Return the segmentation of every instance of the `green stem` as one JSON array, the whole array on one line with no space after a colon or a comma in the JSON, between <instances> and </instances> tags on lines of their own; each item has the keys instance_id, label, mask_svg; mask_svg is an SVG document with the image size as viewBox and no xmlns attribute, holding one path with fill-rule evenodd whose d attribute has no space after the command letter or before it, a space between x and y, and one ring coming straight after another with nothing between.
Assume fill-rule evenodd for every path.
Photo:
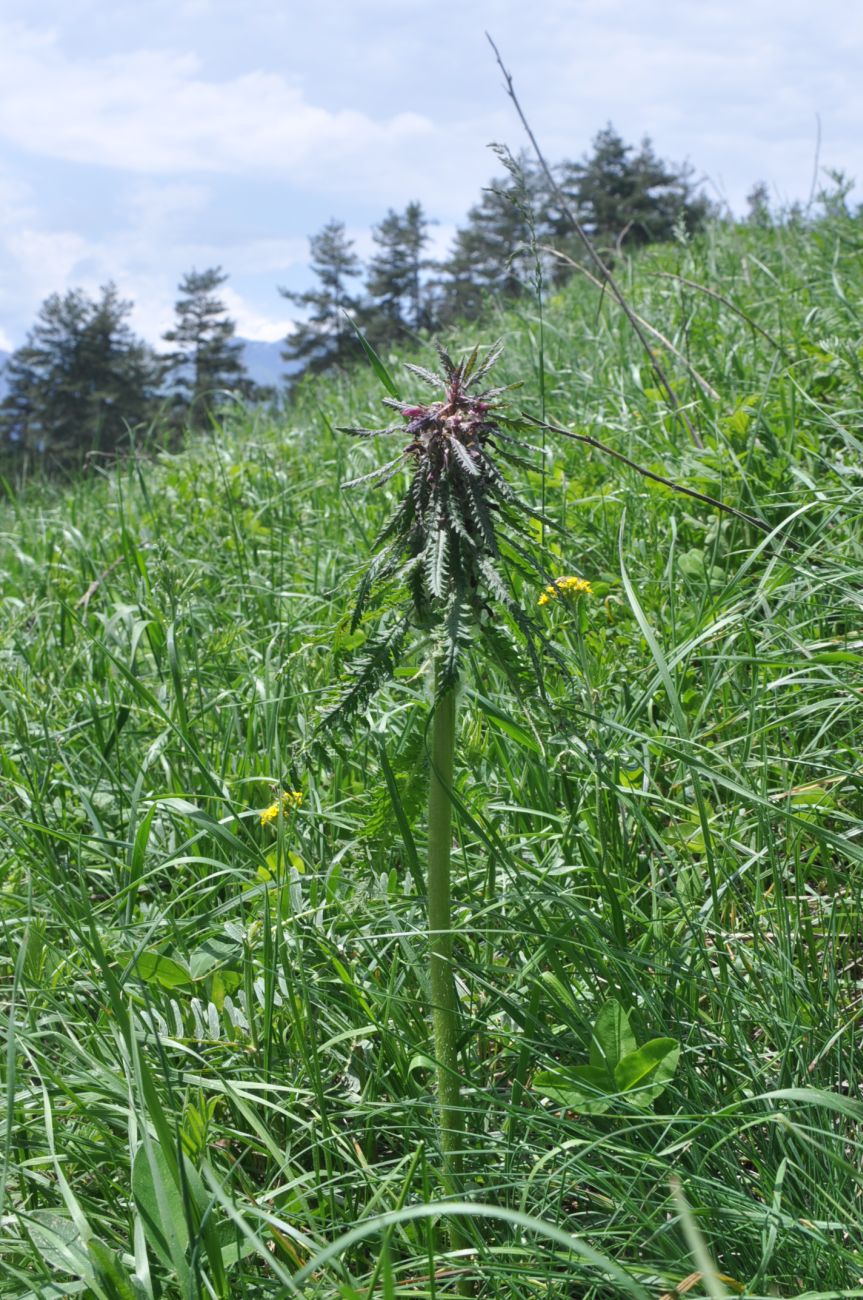
<instances>
[{"instance_id":1,"label":"green stem","mask_svg":"<svg viewBox=\"0 0 863 1300\"><path fill-rule=\"evenodd\" d=\"M427 884L431 998L435 1051L443 1185L448 1196L462 1196L464 1121L458 1063L458 1009L452 959L453 938L450 893L450 868L452 833L452 787L456 725L456 691L449 689L437 699L432 720L431 762L428 837L428 875ZM467 1244L455 1221L449 1228L450 1245L457 1249Z\"/></svg>"}]
</instances>

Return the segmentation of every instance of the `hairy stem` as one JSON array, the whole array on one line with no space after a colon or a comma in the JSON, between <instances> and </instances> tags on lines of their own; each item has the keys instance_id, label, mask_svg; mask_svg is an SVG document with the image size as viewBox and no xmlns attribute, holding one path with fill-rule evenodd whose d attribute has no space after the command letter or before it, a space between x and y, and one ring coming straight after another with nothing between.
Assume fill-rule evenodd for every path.
<instances>
[{"instance_id":1,"label":"hairy stem","mask_svg":"<svg viewBox=\"0 0 863 1300\"><path fill-rule=\"evenodd\" d=\"M428 841L428 876L427 883L431 1001L435 1051L443 1185L448 1196L460 1196L462 1186L464 1117L460 1092L461 1080L458 1068L458 1011L452 959L452 923L450 893L450 870L452 827L452 787L456 726L456 692L451 688L437 699L432 722ZM450 1244L456 1249L466 1244L456 1222L449 1227Z\"/></svg>"}]
</instances>

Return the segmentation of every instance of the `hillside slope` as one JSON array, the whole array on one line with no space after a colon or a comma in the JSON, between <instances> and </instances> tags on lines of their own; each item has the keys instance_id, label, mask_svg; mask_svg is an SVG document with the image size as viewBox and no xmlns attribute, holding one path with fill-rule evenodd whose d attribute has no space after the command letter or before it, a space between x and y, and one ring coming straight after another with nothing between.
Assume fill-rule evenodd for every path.
<instances>
[{"instance_id":1,"label":"hillside slope","mask_svg":"<svg viewBox=\"0 0 863 1300\"><path fill-rule=\"evenodd\" d=\"M305 384L284 426L250 415L182 451L58 489L37 487L2 508L2 894L9 1118L2 1251L11 1295L74 1293L161 1295L446 1295L459 1268L489 1297L659 1296L694 1271L670 1180L678 1178L720 1272L746 1296L849 1293L863 1272L860 1214L861 690L863 686L860 441L860 225L849 220L766 233L718 228L697 244L653 250L618 269L635 309L667 338L656 346L701 448L674 415L618 307L577 279L545 303L543 332L530 302L448 341L453 351L503 338L500 381L524 382L510 403L610 445L643 465L761 518L774 536L677 494L586 447L538 430L517 488L545 510L548 577L577 574L592 583L592 597L538 606L541 589L513 571L514 590L551 645L541 692L533 663L510 647L495 662L475 639L462 694L456 783L456 954L468 1128L464 1196L487 1209L465 1220L472 1251L453 1261L423 1206L440 1199L423 955L427 644L416 638L393 681L349 732L315 738L321 711L387 611L373 610L351 631L352 596L376 534L405 484L341 489L394 451L336 431L389 418L370 368ZM608 1093L605 1115L575 1089L599 1008L612 994L631 1012L636 1039L674 1038L682 1054L662 1096ZM403 361L435 362L427 355L383 357L401 393L427 395ZM272 823L260 816L283 789L303 793L300 810ZM552 1073L570 1080L559 1096L542 1080ZM499 613L500 646L515 633Z\"/></svg>"}]
</instances>

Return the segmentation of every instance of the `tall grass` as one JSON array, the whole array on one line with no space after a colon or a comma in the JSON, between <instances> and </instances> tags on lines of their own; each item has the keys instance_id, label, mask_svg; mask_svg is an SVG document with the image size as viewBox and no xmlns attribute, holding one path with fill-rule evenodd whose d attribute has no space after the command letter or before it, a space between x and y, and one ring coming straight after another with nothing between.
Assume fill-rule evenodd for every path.
<instances>
[{"instance_id":1,"label":"tall grass","mask_svg":"<svg viewBox=\"0 0 863 1300\"><path fill-rule=\"evenodd\" d=\"M545 473L546 510L564 526L559 569L591 580L593 601L542 610L562 663L540 698L530 673L479 665L459 703L464 741L454 787L453 909L468 1123L464 1149L463 1250L442 1246L422 892L428 712L420 650L343 745L322 752L312 744L317 717L362 637L349 631L350 587L392 498L342 494L339 484L377 463L373 446L347 446L331 428L375 417L376 381L364 371L307 387L284 426L238 413L208 440L58 491L35 489L5 506L2 521L2 890L3 1068L1 1294L12 1296L446 1296L472 1278L480 1296L657 1297L694 1273L694 1224L728 1290L751 1296L861 1295L861 693L862 689L860 223L835 217L810 230L714 231L696 244L651 251L619 270L634 305L721 395L714 401L671 354L662 358L705 448L684 442L617 307L575 281L545 304L543 362L548 420L597 435L635 459L768 520L773 539L675 496L577 446L555 445ZM669 1034L684 1048L671 1088L646 1112L619 1100L604 1117L567 1111L538 1095L532 1076L586 1061L597 1008L611 995L631 1010L638 1039ZM479 341L505 336L504 379L531 375L536 325L528 308L491 318ZM302 809L267 826L259 817L282 789L303 789ZM544 479L539 467L519 485L538 500ZM523 405L538 415L538 392L527 383ZM675 1177L692 1212L683 1224Z\"/></svg>"}]
</instances>

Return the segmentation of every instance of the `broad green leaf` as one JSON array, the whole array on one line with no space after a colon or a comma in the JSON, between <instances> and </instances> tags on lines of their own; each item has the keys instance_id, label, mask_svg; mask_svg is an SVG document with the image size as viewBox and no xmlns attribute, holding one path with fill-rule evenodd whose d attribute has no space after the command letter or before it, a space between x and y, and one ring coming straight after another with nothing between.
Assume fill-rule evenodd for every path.
<instances>
[{"instance_id":1,"label":"broad green leaf","mask_svg":"<svg viewBox=\"0 0 863 1300\"><path fill-rule=\"evenodd\" d=\"M185 1286L188 1282L188 1268L185 1257L190 1242L184 1200L174 1180L168 1161L157 1142L151 1142L149 1154L143 1143L139 1148L134 1159L132 1171L132 1195L143 1223L147 1242L161 1262Z\"/></svg>"},{"instance_id":2,"label":"broad green leaf","mask_svg":"<svg viewBox=\"0 0 863 1300\"><path fill-rule=\"evenodd\" d=\"M563 983L556 974L550 971L542 971L541 978L543 983L554 995L564 1008L578 1015L581 1010L571 991Z\"/></svg>"},{"instance_id":3,"label":"broad green leaf","mask_svg":"<svg viewBox=\"0 0 863 1300\"><path fill-rule=\"evenodd\" d=\"M192 981L198 981L203 979L221 964L219 958L213 953L201 948L191 953L189 961L189 970Z\"/></svg>"},{"instance_id":4,"label":"broad green leaf","mask_svg":"<svg viewBox=\"0 0 863 1300\"><path fill-rule=\"evenodd\" d=\"M27 1222L27 1230L34 1246L43 1260L49 1267L71 1273L78 1277L92 1280L92 1270L75 1223L69 1218L47 1209L36 1209Z\"/></svg>"},{"instance_id":5,"label":"broad green leaf","mask_svg":"<svg viewBox=\"0 0 863 1300\"><path fill-rule=\"evenodd\" d=\"M206 940L191 953L189 961L190 978L195 981L203 979L214 970L242 960L242 945L237 941L222 935L215 935Z\"/></svg>"},{"instance_id":6,"label":"broad green leaf","mask_svg":"<svg viewBox=\"0 0 863 1300\"><path fill-rule=\"evenodd\" d=\"M88 1253L95 1268L97 1279L111 1300L146 1300L146 1292L138 1280L129 1276L128 1272L124 1269L115 1253L99 1240L92 1239L88 1246Z\"/></svg>"},{"instance_id":7,"label":"broad green leaf","mask_svg":"<svg viewBox=\"0 0 863 1300\"><path fill-rule=\"evenodd\" d=\"M640 1106L646 1106L658 1097L673 1077L679 1060L680 1048L676 1040L669 1038L656 1038L620 1059L614 1073L616 1085L621 1092L629 1093L635 1091L635 1095L628 1099Z\"/></svg>"},{"instance_id":8,"label":"broad green leaf","mask_svg":"<svg viewBox=\"0 0 863 1300\"><path fill-rule=\"evenodd\" d=\"M493 703L477 692L471 692L472 697L479 703L488 722L522 747L536 754L541 755L543 751L537 740L527 729L508 714L503 712L499 705Z\"/></svg>"},{"instance_id":9,"label":"broad green leaf","mask_svg":"<svg viewBox=\"0 0 863 1300\"><path fill-rule=\"evenodd\" d=\"M188 985L193 981L188 969L175 959L165 956L152 949L140 954L133 968L138 977L146 982L156 983L167 989L172 989Z\"/></svg>"},{"instance_id":10,"label":"broad green leaf","mask_svg":"<svg viewBox=\"0 0 863 1300\"><path fill-rule=\"evenodd\" d=\"M629 1015L616 999L609 999L604 1004L598 1014L593 1033L590 1052L590 1065L608 1072L610 1085L611 1079L620 1060L636 1050L636 1041L629 1024Z\"/></svg>"},{"instance_id":11,"label":"broad green leaf","mask_svg":"<svg viewBox=\"0 0 863 1300\"><path fill-rule=\"evenodd\" d=\"M534 1076L533 1083L535 1090L564 1106L588 1114L602 1114L608 1109L612 1101L608 1094L613 1085L610 1077L604 1069L588 1065L575 1067L569 1072L550 1071L541 1071Z\"/></svg>"},{"instance_id":12,"label":"broad green leaf","mask_svg":"<svg viewBox=\"0 0 863 1300\"><path fill-rule=\"evenodd\" d=\"M217 1222L211 1214L212 1206L197 1169L188 1159L183 1159L183 1181L189 1197L185 1200L164 1152L157 1142L140 1145L133 1162L132 1175L132 1194L143 1224L147 1241L163 1264L174 1273L185 1289L189 1282L188 1250L190 1245L189 1214L193 1214L195 1222L201 1224L200 1233L212 1272L217 1295L227 1297L227 1283Z\"/></svg>"},{"instance_id":13,"label":"broad green leaf","mask_svg":"<svg viewBox=\"0 0 863 1300\"><path fill-rule=\"evenodd\" d=\"M688 577L701 578L705 577L705 559L703 550L696 548L692 548L679 557L678 564L680 571Z\"/></svg>"}]
</instances>

